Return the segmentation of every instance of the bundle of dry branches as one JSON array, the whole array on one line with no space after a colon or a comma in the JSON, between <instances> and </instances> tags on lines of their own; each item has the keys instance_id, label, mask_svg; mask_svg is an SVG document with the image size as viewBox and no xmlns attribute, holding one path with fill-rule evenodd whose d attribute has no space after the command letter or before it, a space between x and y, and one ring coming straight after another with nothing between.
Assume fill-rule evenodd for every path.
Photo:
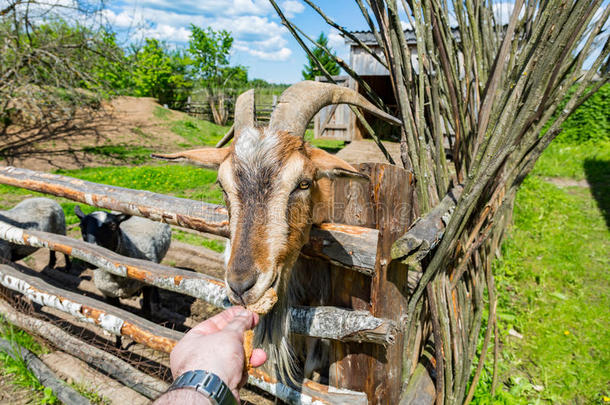
<instances>
[{"instance_id":1,"label":"bundle of dry branches","mask_svg":"<svg viewBox=\"0 0 610 405\"><path fill-rule=\"evenodd\" d=\"M304 0L321 18L367 52L388 70L403 126L401 137L401 157L403 166L414 173L421 214L428 213L445 196L452 184L463 186L463 191L447 224L442 238L422 263L424 274L409 300L404 358L409 360L415 347L423 347L422 342L414 342L419 323L429 320L432 326L437 370L436 385L438 403L459 403L471 400L492 334L497 329L495 318L496 298L491 264L511 217L516 191L542 152L558 134L565 119L610 79L610 42L603 30L610 11L600 0L516 1L508 24L498 21L492 1L455 0L394 0L354 0L383 53L383 58L337 22L333 21L312 0ZM371 87L343 61L328 52L360 86L363 92L381 108L386 108ZM285 25L310 57L305 43L306 35L286 18L274 0L270 0ZM473 366L481 330L485 290L488 296L489 316L477 367ZM410 50L403 27L404 20L411 26L417 40L415 50ZM442 141L449 133L454 134L450 156L446 156ZM415 367L404 360L405 388ZM410 254L396 246L393 253L396 258ZM320 64L320 70L332 81Z\"/></svg>"}]
</instances>

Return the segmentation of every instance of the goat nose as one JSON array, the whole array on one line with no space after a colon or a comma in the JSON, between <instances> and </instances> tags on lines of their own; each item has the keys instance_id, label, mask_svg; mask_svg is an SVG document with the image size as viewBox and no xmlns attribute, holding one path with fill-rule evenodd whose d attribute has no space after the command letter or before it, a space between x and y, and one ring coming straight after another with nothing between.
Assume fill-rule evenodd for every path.
<instances>
[{"instance_id":1,"label":"goat nose","mask_svg":"<svg viewBox=\"0 0 610 405\"><path fill-rule=\"evenodd\" d=\"M229 286L234 294L241 298L244 294L254 286L256 282L256 277L249 277L247 278L238 280L234 280L229 282Z\"/></svg>"}]
</instances>

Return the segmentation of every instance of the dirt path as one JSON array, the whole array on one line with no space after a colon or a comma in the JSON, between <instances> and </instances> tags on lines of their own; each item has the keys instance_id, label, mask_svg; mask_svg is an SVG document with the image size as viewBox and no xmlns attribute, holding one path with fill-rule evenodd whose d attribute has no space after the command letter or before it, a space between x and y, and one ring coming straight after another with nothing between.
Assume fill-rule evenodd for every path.
<instances>
[{"instance_id":1,"label":"dirt path","mask_svg":"<svg viewBox=\"0 0 610 405\"><path fill-rule=\"evenodd\" d=\"M0 163L38 170L71 169L113 164L126 164L121 160L100 152L103 147L118 146L128 148L144 147L160 151L174 150L177 144L184 143L185 139L169 130L174 121L186 118L186 114L176 111L166 110L163 119L155 116L155 110L161 106L152 98L119 97L109 102L105 102L98 111L83 111L72 121L54 132L53 139L37 144L32 151L23 157L18 157Z\"/></svg>"},{"instance_id":2,"label":"dirt path","mask_svg":"<svg viewBox=\"0 0 610 405\"><path fill-rule=\"evenodd\" d=\"M375 143L371 140L362 140L358 141L353 141L348 145L335 155L351 164L364 163L388 163L388 161ZM382 142L394 160L396 164L400 165L400 143L382 141Z\"/></svg>"}]
</instances>

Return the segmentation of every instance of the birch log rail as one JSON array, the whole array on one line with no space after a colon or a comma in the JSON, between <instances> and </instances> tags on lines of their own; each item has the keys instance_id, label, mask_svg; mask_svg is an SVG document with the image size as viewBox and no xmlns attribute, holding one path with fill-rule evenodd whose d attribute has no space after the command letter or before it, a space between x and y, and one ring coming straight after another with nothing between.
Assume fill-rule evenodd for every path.
<instances>
[{"instance_id":1,"label":"birch log rail","mask_svg":"<svg viewBox=\"0 0 610 405\"><path fill-rule=\"evenodd\" d=\"M64 236L40 231L24 230L4 222L0 221L0 238L16 244L46 248L66 254L91 264L112 274L141 281L147 284L201 299L215 306L223 308L231 305L225 295L223 281L204 274L178 269L144 260L125 257L99 246ZM334 307L298 307L291 310L293 321L293 332L310 336L346 341L363 341L387 345L393 343L396 326L394 322L374 317L365 311L356 311Z\"/></svg>"},{"instance_id":2,"label":"birch log rail","mask_svg":"<svg viewBox=\"0 0 610 405\"><path fill-rule=\"evenodd\" d=\"M22 294L37 304L54 308L72 316L79 320L95 324L107 332L117 335L127 336L137 342L157 350L169 353L183 334L155 324L140 317L97 300L87 297L50 285L34 275L25 274L29 269L16 265L0 265L0 284L8 289ZM367 403L365 394L348 390L333 390L326 386L306 380L300 392L278 382L270 376L259 370L252 369L248 379L249 383L273 394L282 400L292 404L325 404L348 403L356 405Z\"/></svg>"},{"instance_id":3,"label":"birch log rail","mask_svg":"<svg viewBox=\"0 0 610 405\"><path fill-rule=\"evenodd\" d=\"M93 206L117 211L175 225L223 236L228 236L228 214L224 206L180 198L144 191L99 184L65 176L6 166L0 168L0 184L5 184L66 198ZM363 227L325 223L311 230L310 243L303 248L307 254L329 259L334 262L369 275L374 273L379 235L379 230Z\"/></svg>"}]
</instances>

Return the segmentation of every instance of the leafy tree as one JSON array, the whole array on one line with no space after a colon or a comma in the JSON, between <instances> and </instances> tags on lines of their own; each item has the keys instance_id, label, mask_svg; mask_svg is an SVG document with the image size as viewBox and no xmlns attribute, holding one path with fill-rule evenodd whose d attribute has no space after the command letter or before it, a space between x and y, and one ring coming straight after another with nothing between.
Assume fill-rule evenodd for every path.
<instances>
[{"instance_id":1,"label":"leafy tree","mask_svg":"<svg viewBox=\"0 0 610 405\"><path fill-rule=\"evenodd\" d=\"M233 43L233 39L230 33L226 30L216 31L209 27L205 30L192 24L191 25L191 37L189 41L188 51L192 57L195 70L194 75L211 85L220 85L225 75L231 72L226 69L229 67L229 54Z\"/></svg>"},{"instance_id":2,"label":"leafy tree","mask_svg":"<svg viewBox=\"0 0 610 405\"><path fill-rule=\"evenodd\" d=\"M311 49L313 54L327 71L332 75L338 75L340 71L340 68L335 59L324 51L322 47L329 49L331 52L332 50L328 45L328 38L322 32L316 41L321 47L317 46ZM304 80L315 80L315 76L323 76L322 72L315 61L307 54L307 59L308 61L303 70L302 75Z\"/></svg>"},{"instance_id":3,"label":"leafy tree","mask_svg":"<svg viewBox=\"0 0 610 405\"><path fill-rule=\"evenodd\" d=\"M137 96L148 96L157 98L160 102L175 105L183 102L186 97L184 90L190 89L192 84L187 75L191 60L183 52L177 51L170 52L165 45L156 39L147 38L143 47L135 52L132 58L136 64L133 73L133 94Z\"/></svg>"},{"instance_id":4,"label":"leafy tree","mask_svg":"<svg viewBox=\"0 0 610 405\"><path fill-rule=\"evenodd\" d=\"M188 52L192 56L195 69L194 76L199 79L203 87L207 89L209 95L208 100L215 123L223 126L229 118L229 108L227 87L238 88L247 85L247 69L243 66L229 66L229 56L233 41L231 34L227 30L215 31L209 26L206 30L191 24L191 37L189 41Z\"/></svg>"}]
</instances>

